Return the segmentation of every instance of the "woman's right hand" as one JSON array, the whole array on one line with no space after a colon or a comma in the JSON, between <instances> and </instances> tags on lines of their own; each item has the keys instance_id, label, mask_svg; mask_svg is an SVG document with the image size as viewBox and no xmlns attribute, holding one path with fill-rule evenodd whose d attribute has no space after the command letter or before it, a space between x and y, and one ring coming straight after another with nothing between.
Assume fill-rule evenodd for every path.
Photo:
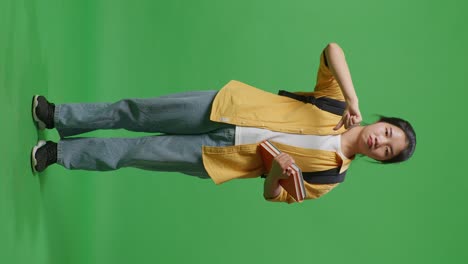
<instances>
[{"instance_id":1,"label":"woman's right hand","mask_svg":"<svg viewBox=\"0 0 468 264\"><path fill-rule=\"evenodd\" d=\"M294 159L289 155L288 154L283 152L276 157L274 158L272 166L270 173L270 175L278 179L286 179L290 176L292 172L290 168L288 167L292 164L295 163Z\"/></svg>"},{"instance_id":2,"label":"woman's right hand","mask_svg":"<svg viewBox=\"0 0 468 264\"><path fill-rule=\"evenodd\" d=\"M345 110L341 119L334 129L334 130L338 130L339 129L344 125L345 129L348 129L358 125L362 122L362 117L360 112L358 103L348 102Z\"/></svg>"}]
</instances>

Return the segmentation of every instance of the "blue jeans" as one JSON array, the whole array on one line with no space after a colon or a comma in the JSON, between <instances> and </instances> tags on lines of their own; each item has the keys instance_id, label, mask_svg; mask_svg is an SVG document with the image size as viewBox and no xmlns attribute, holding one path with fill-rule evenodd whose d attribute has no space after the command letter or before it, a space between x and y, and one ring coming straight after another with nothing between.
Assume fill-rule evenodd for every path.
<instances>
[{"instance_id":1,"label":"blue jeans","mask_svg":"<svg viewBox=\"0 0 468 264\"><path fill-rule=\"evenodd\" d=\"M214 122L209 119L212 103L217 91L199 91L182 93L146 99L126 99L113 103L97 103L61 104L56 106L54 119L55 125L62 139L58 142L57 157L58 163L68 169L75 169L101 171L115 170L124 167L133 167L147 170L179 172L204 178L209 178L202 161L202 145L213 146L227 146L234 145L235 131L235 126L229 124ZM65 138L98 129L123 129L140 132L163 133L163 135L155 135L133 138Z\"/></svg>"}]
</instances>

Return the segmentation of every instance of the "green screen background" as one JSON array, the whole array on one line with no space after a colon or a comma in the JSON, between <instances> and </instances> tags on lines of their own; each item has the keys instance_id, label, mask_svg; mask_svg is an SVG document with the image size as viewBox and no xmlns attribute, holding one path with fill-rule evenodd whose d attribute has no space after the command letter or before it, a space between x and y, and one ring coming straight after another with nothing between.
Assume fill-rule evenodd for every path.
<instances>
[{"instance_id":1,"label":"green screen background","mask_svg":"<svg viewBox=\"0 0 468 264\"><path fill-rule=\"evenodd\" d=\"M215 1L85 0L81 1L37 0L0 0L0 109L1 113L0 206L0 262L8 263L280 263L288 261L301 263L467 263L467 176L463 167L466 148L466 119L467 73L467 4L460 0L432 1L344 1ZM345 183L320 199L292 205L265 202L262 197L262 179L232 181L219 186L212 183L176 173L161 173L127 169L103 173L66 170L59 166L53 166L39 176L31 172L29 160L30 148L41 138L59 140L56 131L37 132L31 119L30 102L32 94L44 94L54 103L112 101L128 97L149 97L190 90L219 89L232 78L274 93L279 89L294 91L313 89L321 50L330 42L338 42L345 50L365 122L373 122L378 114L404 117L412 122L418 134L418 146L414 157L406 164L381 166L363 157L352 164ZM144 134L121 131L96 131L84 136L140 136Z\"/></svg>"}]
</instances>

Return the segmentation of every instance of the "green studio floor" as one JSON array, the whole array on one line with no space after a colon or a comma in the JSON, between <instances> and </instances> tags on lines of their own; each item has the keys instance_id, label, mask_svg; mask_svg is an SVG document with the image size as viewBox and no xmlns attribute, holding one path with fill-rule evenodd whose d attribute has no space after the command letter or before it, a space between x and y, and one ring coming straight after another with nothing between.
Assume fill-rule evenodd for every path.
<instances>
[{"instance_id":1,"label":"green studio floor","mask_svg":"<svg viewBox=\"0 0 468 264\"><path fill-rule=\"evenodd\" d=\"M467 4L461 0L433 1L271 1L240 0L234 1L82 0L0 0L0 110L1 114L0 205L0 263L114 263L361 263L467 263L468 223L467 201L468 179L464 168L466 153L466 120L464 108L467 88L466 62L468 58ZM346 182L321 199L293 205L268 203L262 199L262 179L234 181L218 186L209 181L173 173L160 173L130 169L101 173L66 170L56 165L39 175L32 174L29 162L29 150L40 139L59 140L57 131L38 132L31 121L30 102L33 94L44 94L55 103L113 101L127 97L147 97L192 90L219 89L232 78L275 93L279 88L294 91L313 89L320 52L328 42L338 42L345 50L365 121L372 122L378 114L405 117L413 123L418 134L418 146L414 158L404 165L379 166L363 157L352 164ZM139 136L144 135L125 131L97 131L82 136L110 137Z\"/></svg>"}]
</instances>

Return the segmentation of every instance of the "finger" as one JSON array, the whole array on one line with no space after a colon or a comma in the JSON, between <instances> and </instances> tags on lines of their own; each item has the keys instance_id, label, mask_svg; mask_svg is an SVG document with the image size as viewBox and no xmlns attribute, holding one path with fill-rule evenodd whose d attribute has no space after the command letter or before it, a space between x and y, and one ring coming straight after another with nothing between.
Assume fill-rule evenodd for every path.
<instances>
[{"instance_id":1,"label":"finger","mask_svg":"<svg viewBox=\"0 0 468 264\"><path fill-rule=\"evenodd\" d=\"M350 119L351 119L349 115L349 113L346 117L345 121L344 122L345 129L348 129L350 125Z\"/></svg>"},{"instance_id":2,"label":"finger","mask_svg":"<svg viewBox=\"0 0 468 264\"><path fill-rule=\"evenodd\" d=\"M293 158L289 156L288 162L288 166L290 166L295 163L294 159Z\"/></svg>"},{"instance_id":3,"label":"finger","mask_svg":"<svg viewBox=\"0 0 468 264\"><path fill-rule=\"evenodd\" d=\"M352 128L353 122L352 121L352 117L350 117L347 121L347 128L348 130L351 126Z\"/></svg>"},{"instance_id":4,"label":"finger","mask_svg":"<svg viewBox=\"0 0 468 264\"><path fill-rule=\"evenodd\" d=\"M289 160L291 158L287 153L283 152L279 155L280 157L280 159L285 160Z\"/></svg>"},{"instance_id":5,"label":"finger","mask_svg":"<svg viewBox=\"0 0 468 264\"><path fill-rule=\"evenodd\" d=\"M279 161L284 159L285 155L284 154L286 153L280 153L279 155L274 158L278 161Z\"/></svg>"},{"instance_id":6,"label":"finger","mask_svg":"<svg viewBox=\"0 0 468 264\"><path fill-rule=\"evenodd\" d=\"M354 119L354 125L359 125L362 120L360 116L356 116Z\"/></svg>"},{"instance_id":7,"label":"finger","mask_svg":"<svg viewBox=\"0 0 468 264\"><path fill-rule=\"evenodd\" d=\"M341 128L343 125L344 117L346 116L343 116L338 123L333 129L333 130L337 130Z\"/></svg>"},{"instance_id":8,"label":"finger","mask_svg":"<svg viewBox=\"0 0 468 264\"><path fill-rule=\"evenodd\" d=\"M356 124L355 120L356 122L356 116L352 116L350 122L350 127L354 126Z\"/></svg>"},{"instance_id":9,"label":"finger","mask_svg":"<svg viewBox=\"0 0 468 264\"><path fill-rule=\"evenodd\" d=\"M362 118L361 115L358 115L356 118L356 124L360 124L362 122Z\"/></svg>"},{"instance_id":10,"label":"finger","mask_svg":"<svg viewBox=\"0 0 468 264\"><path fill-rule=\"evenodd\" d=\"M283 154L278 155L277 157L277 161L281 168L282 168L284 174L285 169L286 171L287 165L288 157L282 153Z\"/></svg>"},{"instance_id":11,"label":"finger","mask_svg":"<svg viewBox=\"0 0 468 264\"><path fill-rule=\"evenodd\" d=\"M357 126L360 125L360 118L357 116L353 116L352 118L352 122L351 127Z\"/></svg>"},{"instance_id":12,"label":"finger","mask_svg":"<svg viewBox=\"0 0 468 264\"><path fill-rule=\"evenodd\" d=\"M279 158L280 163L283 163L284 164L288 159L289 158L285 155L281 155Z\"/></svg>"}]
</instances>

